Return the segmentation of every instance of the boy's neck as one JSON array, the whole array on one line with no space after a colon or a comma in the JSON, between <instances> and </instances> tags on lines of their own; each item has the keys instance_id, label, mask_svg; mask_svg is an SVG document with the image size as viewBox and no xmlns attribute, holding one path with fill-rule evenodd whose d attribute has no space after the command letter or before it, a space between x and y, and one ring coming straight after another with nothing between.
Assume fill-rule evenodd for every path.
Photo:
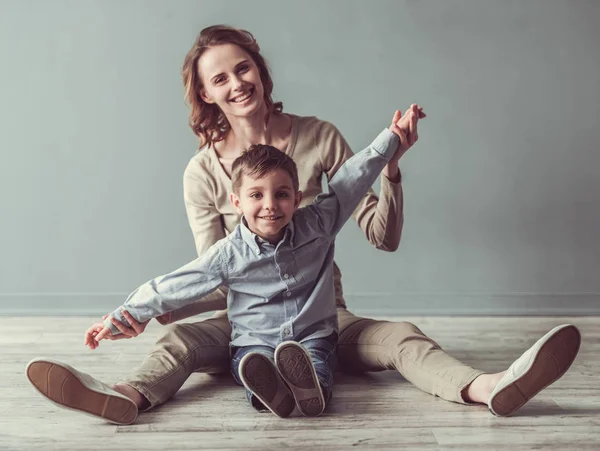
<instances>
[{"instance_id":1,"label":"boy's neck","mask_svg":"<svg viewBox=\"0 0 600 451\"><path fill-rule=\"evenodd\" d=\"M243 218L243 223L248 230L263 240L268 242L273 245L277 245L284 237L289 224L289 223L285 224L280 231L276 237L266 237L262 235L257 231L252 229L245 218Z\"/></svg>"}]
</instances>

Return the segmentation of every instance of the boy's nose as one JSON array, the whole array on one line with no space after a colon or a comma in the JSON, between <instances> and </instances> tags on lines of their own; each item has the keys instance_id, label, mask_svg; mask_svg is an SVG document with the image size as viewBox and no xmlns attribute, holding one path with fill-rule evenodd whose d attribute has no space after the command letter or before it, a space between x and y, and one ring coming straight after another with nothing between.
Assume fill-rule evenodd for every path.
<instances>
[{"instance_id":1,"label":"boy's nose","mask_svg":"<svg viewBox=\"0 0 600 451\"><path fill-rule=\"evenodd\" d=\"M275 198L274 197L266 196L265 195L263 206L263 208L270 210L272 210L276 209L277 205L277 202Z\"/></svg>"}]
</instances>

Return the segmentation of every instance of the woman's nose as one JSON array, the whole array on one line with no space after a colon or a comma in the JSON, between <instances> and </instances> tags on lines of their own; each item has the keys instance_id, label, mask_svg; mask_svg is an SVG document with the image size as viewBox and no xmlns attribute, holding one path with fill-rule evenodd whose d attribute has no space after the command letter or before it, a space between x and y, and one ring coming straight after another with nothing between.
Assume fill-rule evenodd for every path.
<instances>
[{"instance_id":1,"label":"woman's nose","mask_svg":"<svg viewBox=\"0 0 600 451\"><path fill-rule=\"evenodd\" d=\"M232 77L232 81L233 89L237 91L241 90L241 89L243 85L244 84L242 79L237 75L235 75Z\"/></svg>"}]
</instances>

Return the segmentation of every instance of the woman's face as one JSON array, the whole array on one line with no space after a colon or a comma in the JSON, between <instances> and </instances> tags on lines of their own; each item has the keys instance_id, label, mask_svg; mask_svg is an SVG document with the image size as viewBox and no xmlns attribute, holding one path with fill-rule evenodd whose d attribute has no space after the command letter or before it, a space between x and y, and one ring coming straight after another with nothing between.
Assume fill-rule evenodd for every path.
<instances>
[{"instance_id":1,"label":"woman's face","mask_svg":"<svg viewBox=\"0 0 600 451\"><path fill-rule=\"evenodd\" d=\"M205 102L217 105L227 117L234 116L247 117L261 109L264 105L264 89L260 77L259 71L251 56L240 47L234 44L223 44L208 48L198 60L198 69L203 86L201 96Z\"/></svg>"}]
</instances>

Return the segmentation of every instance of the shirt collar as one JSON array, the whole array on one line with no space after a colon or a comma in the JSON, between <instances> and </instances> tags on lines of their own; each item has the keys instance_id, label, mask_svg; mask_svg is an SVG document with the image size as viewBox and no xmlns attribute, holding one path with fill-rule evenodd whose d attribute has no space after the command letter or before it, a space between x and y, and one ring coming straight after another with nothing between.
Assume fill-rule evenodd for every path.
<instances>
[{"instance_id":1,"label":"shirt collar","mask_svg":"<svg viewBox=\"0 0 600 451\"><path fill-rule=\"evenodd\" d=\"M257 240L257 235L252 232L248 227L246 219L242 216L240 224L241 234L242 238L251 249L258 255L261 253L260 247Z\"/></svg>"},{"instance_id":2,"label":"shirt collar","mask_svg":"<svg viewBox=\"0 0 600 451\"><path fill-rule=\"evenodd\" d=\"M242 238L251 249L258 255L261 253L260 243L266 241L261 238L250 230L248 227L247 222L244 216L242 216L240 223L241 234ZM290 246L293 247L294 229L295 231L293 221L290 221L286 227L282 241L289 241Z\"/></svg>"}]
</instances>

